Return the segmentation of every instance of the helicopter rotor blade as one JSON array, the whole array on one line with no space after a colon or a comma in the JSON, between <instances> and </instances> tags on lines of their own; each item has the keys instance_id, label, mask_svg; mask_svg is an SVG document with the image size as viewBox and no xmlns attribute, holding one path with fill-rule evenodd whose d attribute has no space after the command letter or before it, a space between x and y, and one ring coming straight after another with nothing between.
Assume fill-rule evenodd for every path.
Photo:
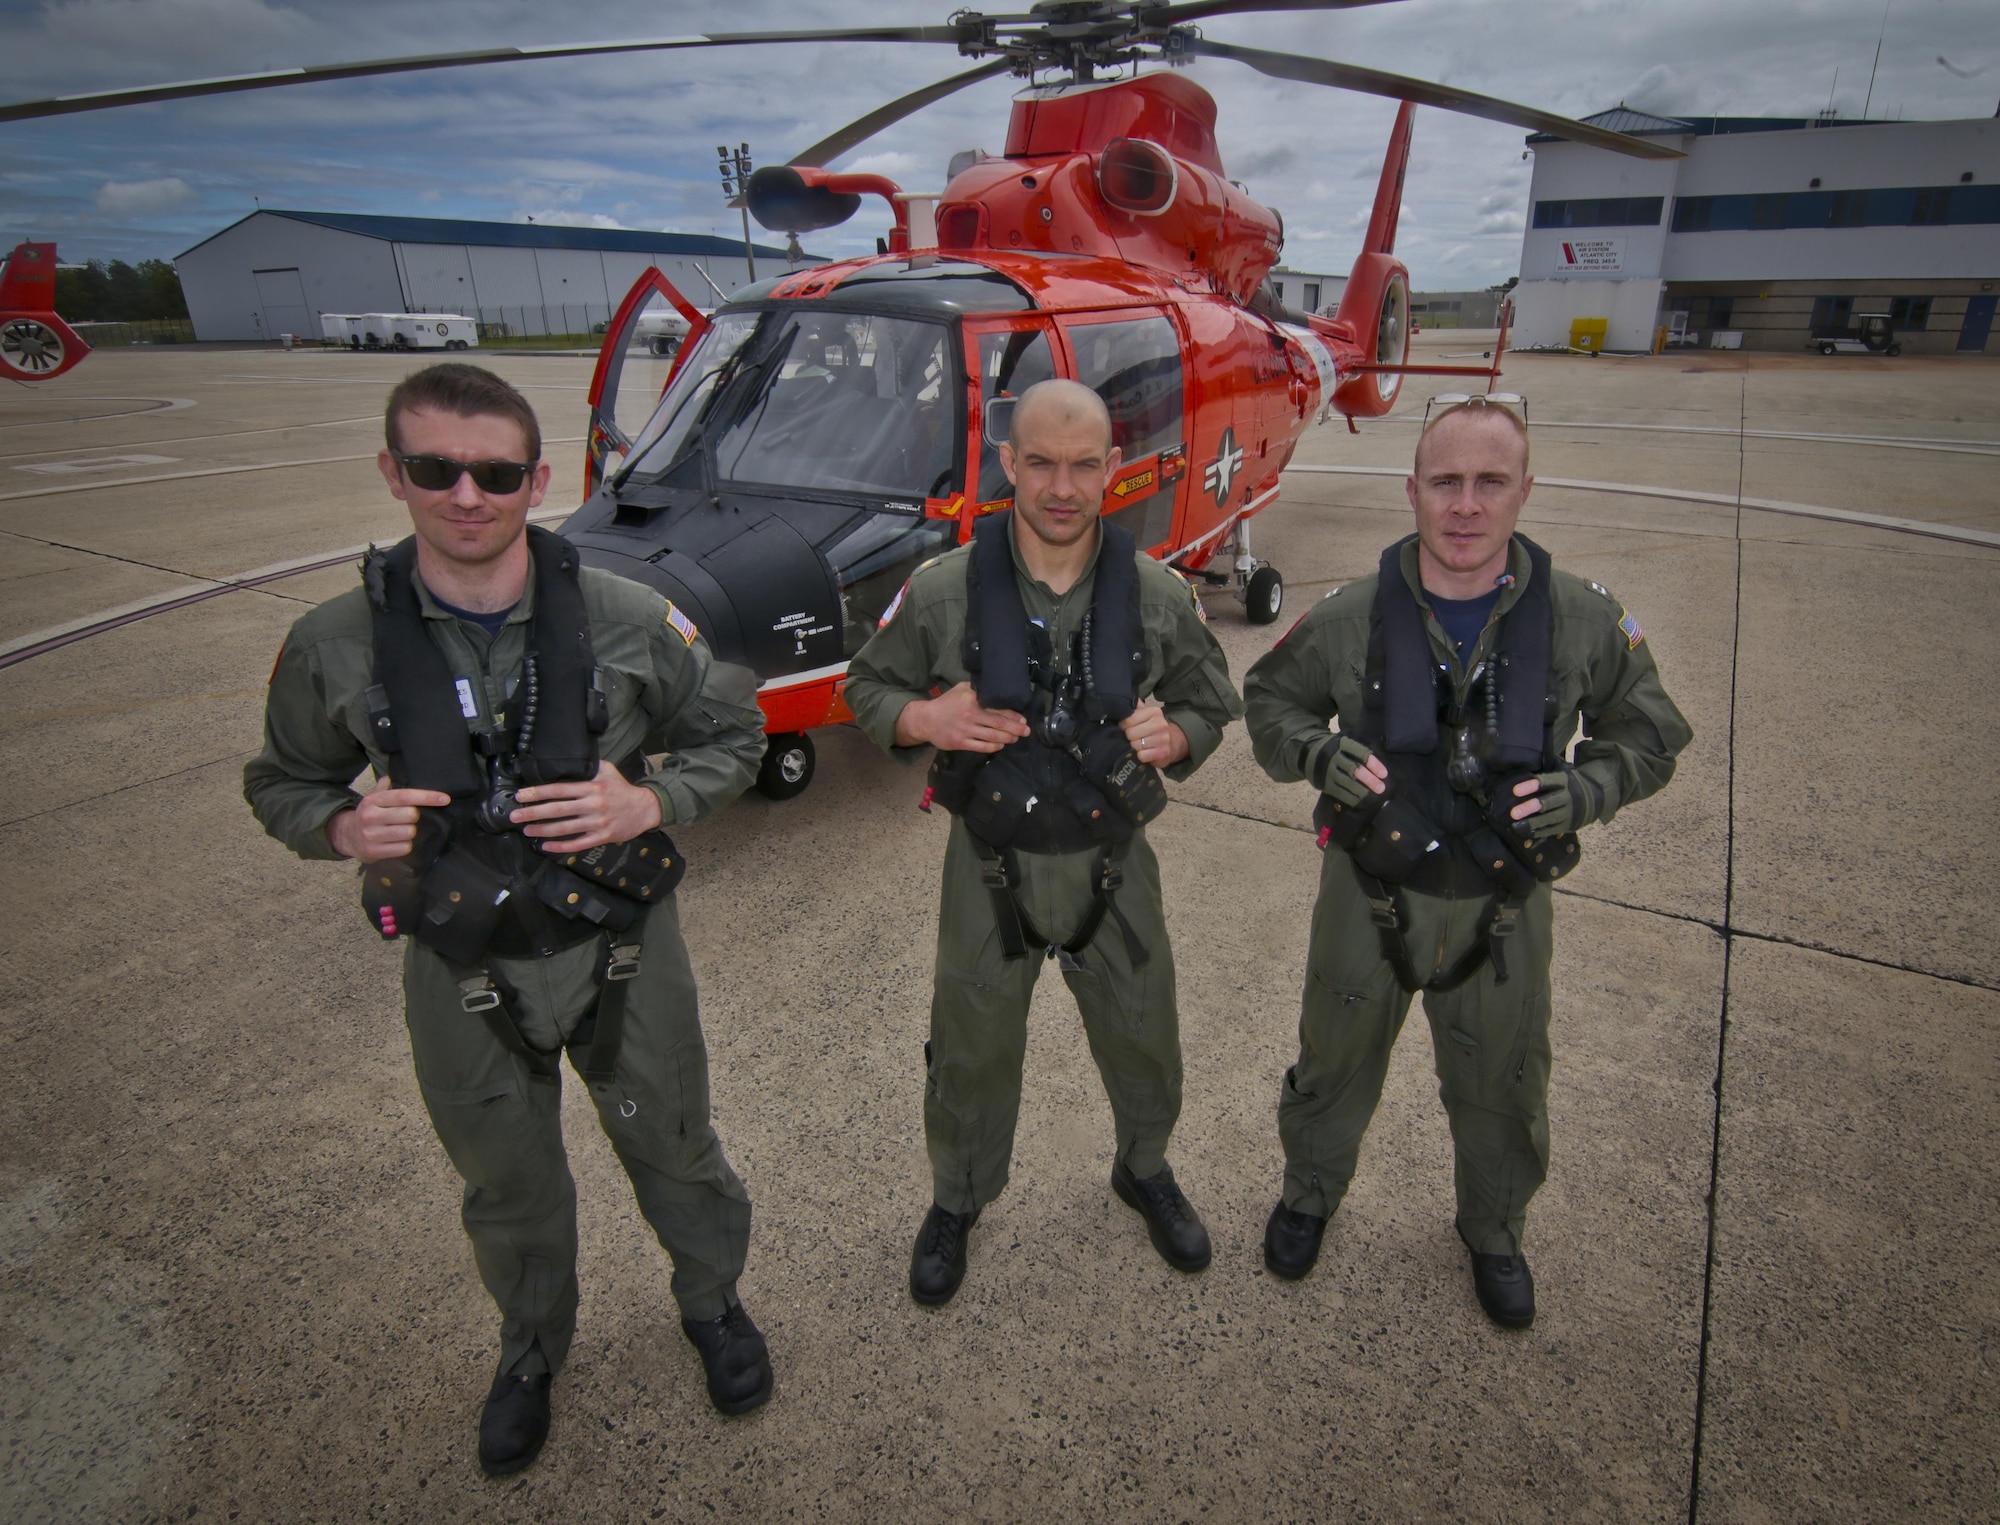
<instances>
[{"instance_id":1,"label":"helicopter rotor blade","mask_svg":"<svg viewBox=\"0 0 2000 1525\"><path fill-rule=\"evenodd\" d=\"M1015 65L1011 58L1004 56L993 61L926 86L894 100L850 123L796 155L787 162L792 167L820 167L877 133L917 111L970 85L1011 71Z\"/></svg>"},{"instance_id":2,"label":"helicopter rotor blade","mask_svg":"<svg viewBox=\"0 0 2000 1525\"><path fill-rule=\"evenodd\" d=\"M1180 25L1228 15L1263 13L1341 10L1390 3L1400 3L1400 0L1182 0L1182 2L1164 6L1163 23L1169 25Z\"/></svg>"},{"instance_id":3,"label":"helicopter rotor blade","mask_svg":"<svg viewBox=\"0 0 2000 1525\"><path fill-rule=\"evenodd\" d=\"M1525 128L1636 157L1659 160L1685 158L1680 151L1640 138L1603 129L1533 108L1473 92L1351 64L1232 45L1197 37L1189 39L1189 50L1200 55L1232 59L1272 77L1353 90L1439 108Z\"/></svg>"},{"instance_id":4,"label":"helicopter rotor blade","mask_svg":"<svg viewBox=\"0 0 2000 1525\"><path fill-rule=\"evenodd\" d=\"M0 123L99 110L122 106L215 95L314 82L538 59L793 42L903 42L957 44L961 36L958 28L918 26L701 34L680 37L487 49L403 57L267 71L129 89L89 92L0 105Z\"/></svg>"}]
</instances>

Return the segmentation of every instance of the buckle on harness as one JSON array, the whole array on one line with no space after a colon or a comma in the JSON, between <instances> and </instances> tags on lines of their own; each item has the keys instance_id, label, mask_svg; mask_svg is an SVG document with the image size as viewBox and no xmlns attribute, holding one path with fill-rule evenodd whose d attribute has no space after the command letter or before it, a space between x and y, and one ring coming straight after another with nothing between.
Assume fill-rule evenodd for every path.
<instances>
[{"instance_id":1,"label":"buckle on harness","mask_svg":"<svg viewBox=\"0 0 2000 1525\"><path fill-rule=\"evenodd\" d=\"M1487 933L1488 937L1496 939L1509 937L1516 932L1520 907L1504 903L1496 911Z\"/></svg>"},{"instance_id":2,"label":"buckle on harness","mask_svg":"<svg viewBox=\"0 0 2000 1525\"><path fill-rule=\"evenodd\" d=\"M1400 922L1395 901L1392 897L1380 899L1368 897L1372 922L1376 927L1395 931L1400 929Z\"/></svg>"},{"instance_id":3,"label":"buckle on harness","mask_svg":"<svg viewBox=\"0 0 2000 1525\"><path fill-rule=\"evenodd\" d=\"M502 996L489 976L483 974L459 982L461 993L461 1007L467 1014L479 1014L499 1008L502 1004Z\"/></svg>"},{"instance_id":4,"label":"buckle on harness","mask_svg":"<svg viewBox=\"0 0 2000 1525\"><path fill-rule=\"evenodd\" d=\"M987 889L1005 891L1011 887L1004 861L997 857L992 859L982 859L980 865L982 881Z\"/></svg>"},{"instance_id":5,"label":"buckle on harness","mask_svg":"<svg viewBox=\"0 0 2000 1525\"><path fill-rule=\"evenodd\" d=\"M638 944L612 946L604 978L608 983L632 979L640 972L640 955L643 948Z\"/></svg>"}]
</instances>

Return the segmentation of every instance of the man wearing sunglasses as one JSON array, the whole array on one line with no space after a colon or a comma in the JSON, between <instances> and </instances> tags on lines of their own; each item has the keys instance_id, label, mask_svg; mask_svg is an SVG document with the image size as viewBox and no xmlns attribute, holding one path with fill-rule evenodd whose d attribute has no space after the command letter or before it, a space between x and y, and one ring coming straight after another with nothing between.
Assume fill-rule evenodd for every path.
<instances>
[{"instance_id":1,"label":"man wearing sunglasses","mask_svg":"<svg viewBox=\"0 0 2000 1525\"><path fill-rule=\"evenodd\" d=\"M383 937L405 936L406 1017L420 1090L440 1140L465 1183L462 1218L483 1281L501 1311L500 1358L480 1421L479 1458L489 1476L516 1472L535 1460L549 1429L550 1388L572 1341L577 1306L575 1192L560 1136L561 1057L568 1049L650 1225L673 1260L672 1288L717 1409L738 1414L766 1401L773 1384L765 1343L735 1294L748 1245L750 1203L710 1124L705 1046L673 892L679 854L660 828L701 819L751 783L764 747L751 674L714 660L692 624L655 591L579 564L569 543L526 522L550 485L534 412L515 388L479 367L446 363L411 375L391 393L379 466L390 493L409 508L414 535L365 561L363 583L294 624L271 675L263 752L245 768L245 793L265 829L304 858L358 860L368 924ZM364 767L378 780L367 794L350 787Z\"/></svg>"},{"instance_id":2,"label":"man wearing sunglasses","mask_svg":"<svg viewBox=\"0 0 2000 1525\"><path fill-rule=\"evenodd\" d=\"M1526 1207L1547 1172L1552 881L1576 862L1576 830L1664 787L1692 731L1665 691L1638 622L1601 586L1553 569L1545 551L1514 531L1532 486L1525 406L1518 396L1434 398L1406 485L1416 531L1382 553L1379 569L1326 597L1246 675L1246 717L1257 760L1275 780L1313 783L1323 856L1301 1015L1299 1057L1282 1082L1278 1121L1286 1158L1282 1196L1266 1224L1265 1260L1274 1275L1298 1280L1313 1268L1328 1219L1344 1197L1411 997L1421 990L1454 1146L1458 1232L1471 1254L1475 1294L1489 1317L1504 1328L1526 1328L1535 1318L1534 1287L1522 1246Z\"/></svg>"}]
</instances>

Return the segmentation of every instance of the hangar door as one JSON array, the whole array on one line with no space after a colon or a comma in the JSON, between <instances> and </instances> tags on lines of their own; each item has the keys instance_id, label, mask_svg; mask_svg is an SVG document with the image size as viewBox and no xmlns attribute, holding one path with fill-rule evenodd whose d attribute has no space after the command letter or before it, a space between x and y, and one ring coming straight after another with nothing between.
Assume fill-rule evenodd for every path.
<instances>
[{"instance_id":1,"label":"hangar door","mask_svg":"<svg viewBox=\"0 0 2000 1525\"><path fill-rule=\"evenodd\" d=\"M262 335L272 339L284 333L317 337L319 330L308 309L299 270L295 268L257 270L253 272L261 311Z\"/></svg>"}]
</instances>

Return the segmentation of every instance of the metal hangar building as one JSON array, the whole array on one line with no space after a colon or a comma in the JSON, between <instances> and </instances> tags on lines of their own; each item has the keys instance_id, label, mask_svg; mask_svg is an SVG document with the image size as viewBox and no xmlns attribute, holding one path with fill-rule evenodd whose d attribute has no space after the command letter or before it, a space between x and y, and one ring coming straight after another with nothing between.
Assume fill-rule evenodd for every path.
<instances>
[{"instance_id":1,"label":"metal hangar building","mask_svg":"<svg viewBox=\"0 0 2000 1525\"><path fill-rule=\"evenodd\" d=\"M478 319L488 335L586 333L609 317L644 268L657 265L696 305L707 308L749 281L743 241L702 234L262 209L219 231L174 259L198 340L259 340L288 333L318 338L321 313L456 312ZM784 249L753 245L762 278L788 269Z\"/></svg>"},{"instance_id":2,"label":"metal hangar building","mask_svg":"<svg viewBox=\"0 0 2000 1525\"><path fill-rule=\"evenodd\" d=\"M1578 320L1604 320L1606 348L1649 351L1664 328L1680 343L1768 350L1800 350L1812 339L1847 335L1858 313L1886 312L1905 352L2000 354L2000 118L1928 122L1655 116L1621 107L1584 120L1614 130L1663 140L1687 154L1679 160L1645 161L1539 134L1528 137L1535 161L1516 301L1516 344L1566 345Z\"/></svg>"}]
</instances>

